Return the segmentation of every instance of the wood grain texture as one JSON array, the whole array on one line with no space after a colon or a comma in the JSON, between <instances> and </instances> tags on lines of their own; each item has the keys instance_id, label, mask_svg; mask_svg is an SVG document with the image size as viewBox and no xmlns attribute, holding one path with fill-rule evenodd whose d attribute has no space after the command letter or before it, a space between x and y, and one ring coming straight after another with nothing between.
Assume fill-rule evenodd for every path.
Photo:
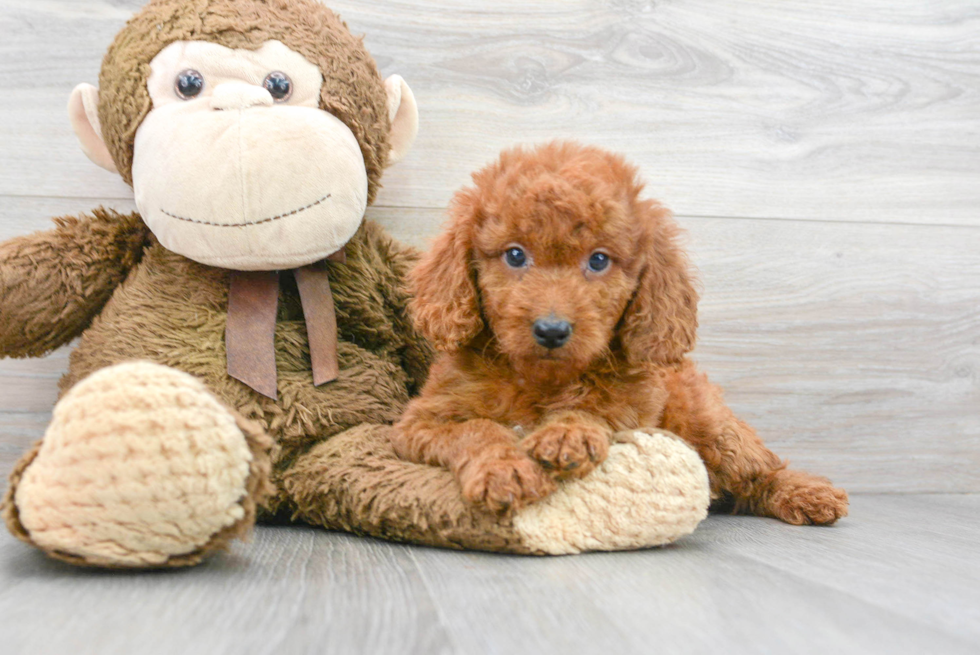
<instances>
[{"instance_id":1,"label":"wood grain texture","mask_svg":"<svg viewBox=\"0 0 980 655\"><path fill-rule=\"evenodd\" d=\"M970 642L977 637L975 579L980 570L974 562L965 563L970 547L958 540L934 556L932 545L941 538L929 530L948 523L947 517L916 525L919 514L943 506L942 500L902 513L895 511L901 499L857 497L853 515L831 530L798 529L767 520L712 516L691 537L670 548L646 553L598 554L563 560L536 561L516 558L504 566L488 566L479 555L418 551L414 555L434 596L448 601L444 616L455 640L468 652L479 652L481 644L492 643L502 652L596 652L595 634L601 634L602 652L714 653L718 652L861 653L971 652ZM910 544L903 536L908 532L921 537ZM963 580L955 580L955 570L963 570ZM527 608L515 617L512 607Z\"/></svg>"},{"instance_id":2,"label":"wood grain texture","mask_svg":"<svg viewBox=\"0 0 980 655\"><path fill-rule=\"evenodd\" d=\"M980 633L980 565L973 555L980 530L972 519L980 509L980 495L956 496L856 496L852 515L833 528L797 528L766 519L712 516L691 536L670 547L640 552L544 558L454 552L404 546L295 526L258 528L255 540L194 570L154 574L109 573L72 568L50 560L4 533L0 537L0 640L5 654L90 653L345 653L456 653L465 654L596 653L859 653L975 653Z\"/></svg>"},{"instance_id":3,"label":"wood grain texture","mask_svg":"<svg viewBox=\"0 0 980 655\"><path fill-rule=\"evenodd\" d=\"M171 574L117 574L71 568L43 559L6 534L1 539L0 641L8 654L79 653L400 653L425 655L453 652L439 623L435 606L405 550L383 543L330 534L309 527L261 529L253 544L237 547L233 553L197 569Z\"/></svg>"},{"instance_id":4,"label":"wood grain texture","mask_svg":"<svg viewBox=\"0 0 980 655\"><path fill-rule=\"evenodd\" d=\"M980 6L969 0L865 0L740 2L623 0L506 0L501 2L337 0L330 3L367 42L385 74L401 73L414 88L422 115L420 139L407 159L388 173L379 205L441 208L472 170L491 160L504 145L557 138L578 138L627 153L649 175L651 190L680 214L980 225L980 93ZM117 30L143 0L0 0L0 86L0 195L129 197L124 184L84 160L68 127L64 106L73 85L95 81L103 52Z\"/></svg>"},{"instance_id":5,"label":"wood grain texture","mask_svg":"<svg viewBox=\"0 0 980 655\"><path fill-rule=\"evenodd\" d=\"M980 562L972 553L975 548L977 495L896 495L887 497L856 498L852 515L837 526L837 531L798 531L770 522L759 525L746 523L734 530L716 523L700 537L722 556L737 555L776 569L787 575L831 588L842 594L856 594L863 600L901 616L905 621L930 625L978 644L980 633ZM959 606L957 611L949 611L950 603Z\"/></svg>"},{"instance_id":6,"label":"wood grain texture","mask_svg":"<svg viewBox=\"0 0 980 655\"><path fill-rule=\"evenodd\" d=\"M778 453L855 491L980 491L980 131L980 5L969 0L761 1L653 0L329 0L374 53L384 73L404 75L417 95L423 124L414 151L387 173L377 206L368 213L406 242L425 247L455 189L506 145L561 137L581 139L624 152L641 167L653 194L679 213L703 287L698 362L728 391L727 398ZM912 495L852 496L852 515L831 529L794 528L771 520L714 516L676 546L645 552L537 559L405 547L302 527L261 527L254 540L196 570L164 574L106 574L61 566L0 532L0 649L6 655L60 653L593 653L976 653L980 636L979 495ZM102 55L116 32L144 0L0 0L0 241L50 225L50 217L86 211L102 203L125 212L134 209L131 189L84 158L68 126L65 105L75 83L96 81ZM0 476L45 429L69 350L38 360L0 361Z\"/></svg>"},{"instance_id":7,"label":"wood grain texture","mask_svg":"<svg viewBox=\"0 0 980 655\"><path fill-rule=\"evenodd\" d=\"M700 342L694 356L715 382L727 389L727 399L740 415L754 425L770 446L794 465L825 475L852 491L980 491L980 325L980 230L961 227L855 224L818 222L681 218L702 289ZM0 361L0 423L14 422L0 429L6 461L39 437L56 394L56 379L65 368L65 350L41 361ZM443 213L435 210L375 208L368 213L404 241L423 247L440 229ZM44 212L69 213L87 208L86 199L37 201L7 198L0 212L0 224L41 227ZM23 222L9 221L16 215L28 217Z\"/></svg>"},{"instance_id":8,"label":"wood grain texture","mask_svg":"<svg viewBox=\"0 0 980 655\"><path fill-rule=\"evenodd\" d=\"M980 491L980 319L980 232L974 228L795 221L678 218L688 233L688 248L702 284L699 344L693 356L714 381L727 389L727 400L740 415L754 425L770 446L794 465L820 473L855 491ZM371 214L396 235L423 248L440 227L443 212L380 208Z\"/></svg>"}]
</instances>

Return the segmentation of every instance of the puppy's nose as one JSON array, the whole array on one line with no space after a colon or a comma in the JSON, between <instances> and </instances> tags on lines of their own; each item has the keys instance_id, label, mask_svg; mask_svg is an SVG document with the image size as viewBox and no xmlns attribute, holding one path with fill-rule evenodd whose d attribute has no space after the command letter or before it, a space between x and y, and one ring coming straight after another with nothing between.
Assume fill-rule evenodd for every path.
<instances>
[{"instance_id":1,"label":"puppy's nose","mask_svg":"<svg viewBox=\"0 0 980 655\"><path fill-rule=\"evenodd\" d=\"M572 326L567 320L551 317L544 319L540 319L535 322L533 326L533 332L535 340L541 345L549 349L559 348L567 343L572 333Z\"/></svg>"}]
</instances>

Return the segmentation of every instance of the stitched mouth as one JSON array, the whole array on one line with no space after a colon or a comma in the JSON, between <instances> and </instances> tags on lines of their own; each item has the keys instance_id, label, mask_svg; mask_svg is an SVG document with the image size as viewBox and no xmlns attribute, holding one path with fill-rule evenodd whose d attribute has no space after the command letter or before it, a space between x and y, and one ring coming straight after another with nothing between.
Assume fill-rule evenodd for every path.
<instances>
[{"instance_id":1,"label":"stitched mouth","mask_svg":"<svg viewBox=\"0 0 980 655\"><path fill-rule=\"evenodd\" d=\"M217 223L184 217L169 212L162 208L160 210L163 214L181 221L208 226L229 228L236 227L244 227L265 224L294 216L313 208L323 203L330 198L332 194L328 194L318 200L304 207L272 217L255 221L230 224Z\"/></svg>"}]
</instances>

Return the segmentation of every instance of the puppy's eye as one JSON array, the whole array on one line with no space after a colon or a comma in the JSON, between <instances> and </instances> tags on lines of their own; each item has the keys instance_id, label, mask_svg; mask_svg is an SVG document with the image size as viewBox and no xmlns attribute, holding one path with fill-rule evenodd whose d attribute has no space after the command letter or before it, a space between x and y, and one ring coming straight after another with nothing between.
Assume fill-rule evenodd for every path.
<instances>
[{"instance_id":1,"label":"puppy's eye","mask_svg":"<svg viewBox=\"0 0 980 655\"><path fill-rule=\"evenodd\" d=\"M264 87L272 96L276 102L285 102L292 95L293 87L291 80L285 73L279 72L273 72L268 75L263 83Z\"/></svg>"},{"instance_id":2,"label":"puppy's eye","mask_svg":"<svg viewBox=\"0 0 980 655\"><path fill-rule=\"evenodd\" d=\"M199 96L204 87L205 83L203 75L197 71L192 69L188 69L179 73L175 80L175 90L178 96L185 100L189 100Z\"/></svg>"},{"instance_id":3,"label":"puppy's eye","mask_svg":"<svg viewBox=\"0 0 980 655\"><path fill-rule=\"evenodd\" d=\"M512 268L523 268L527 263L527 256L523 249L516 247L512 247L505 252L503 258L507 265Z\"/></svg>"},{"instance_id":4,"label":"puppy's eye","mask_svg":"<svg viewBox=\"0 0 980 655\"><path fill-rule=\"evenodd\" d=\"M607 269L610 264L611 260L609 256L602 252L595 252L589 257L588 266L589 270L593 272L601 272Z\"/></svg>"}]
</instances>

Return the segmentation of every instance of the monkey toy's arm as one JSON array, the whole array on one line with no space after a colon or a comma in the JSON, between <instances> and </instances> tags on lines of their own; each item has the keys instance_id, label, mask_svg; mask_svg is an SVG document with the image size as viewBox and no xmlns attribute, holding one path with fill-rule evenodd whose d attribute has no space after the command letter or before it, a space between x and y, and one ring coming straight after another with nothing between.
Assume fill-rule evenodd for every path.
<instances>
[{"instance_id":1,"label":"monkey toy's arm","mask_svg":"<svg viewBox=\"0 0 980 655\"><path fill-rule=\"evenodd\" d=\"M149 233L138 214L124 215L100 208L85 216L57 218L54 229L16 238L0 244L0 357L25 357L40 356L68 342L83 331L108 300L114 290L125 278L129 270L138 262Z\"/></svg>"}]
</instances>

